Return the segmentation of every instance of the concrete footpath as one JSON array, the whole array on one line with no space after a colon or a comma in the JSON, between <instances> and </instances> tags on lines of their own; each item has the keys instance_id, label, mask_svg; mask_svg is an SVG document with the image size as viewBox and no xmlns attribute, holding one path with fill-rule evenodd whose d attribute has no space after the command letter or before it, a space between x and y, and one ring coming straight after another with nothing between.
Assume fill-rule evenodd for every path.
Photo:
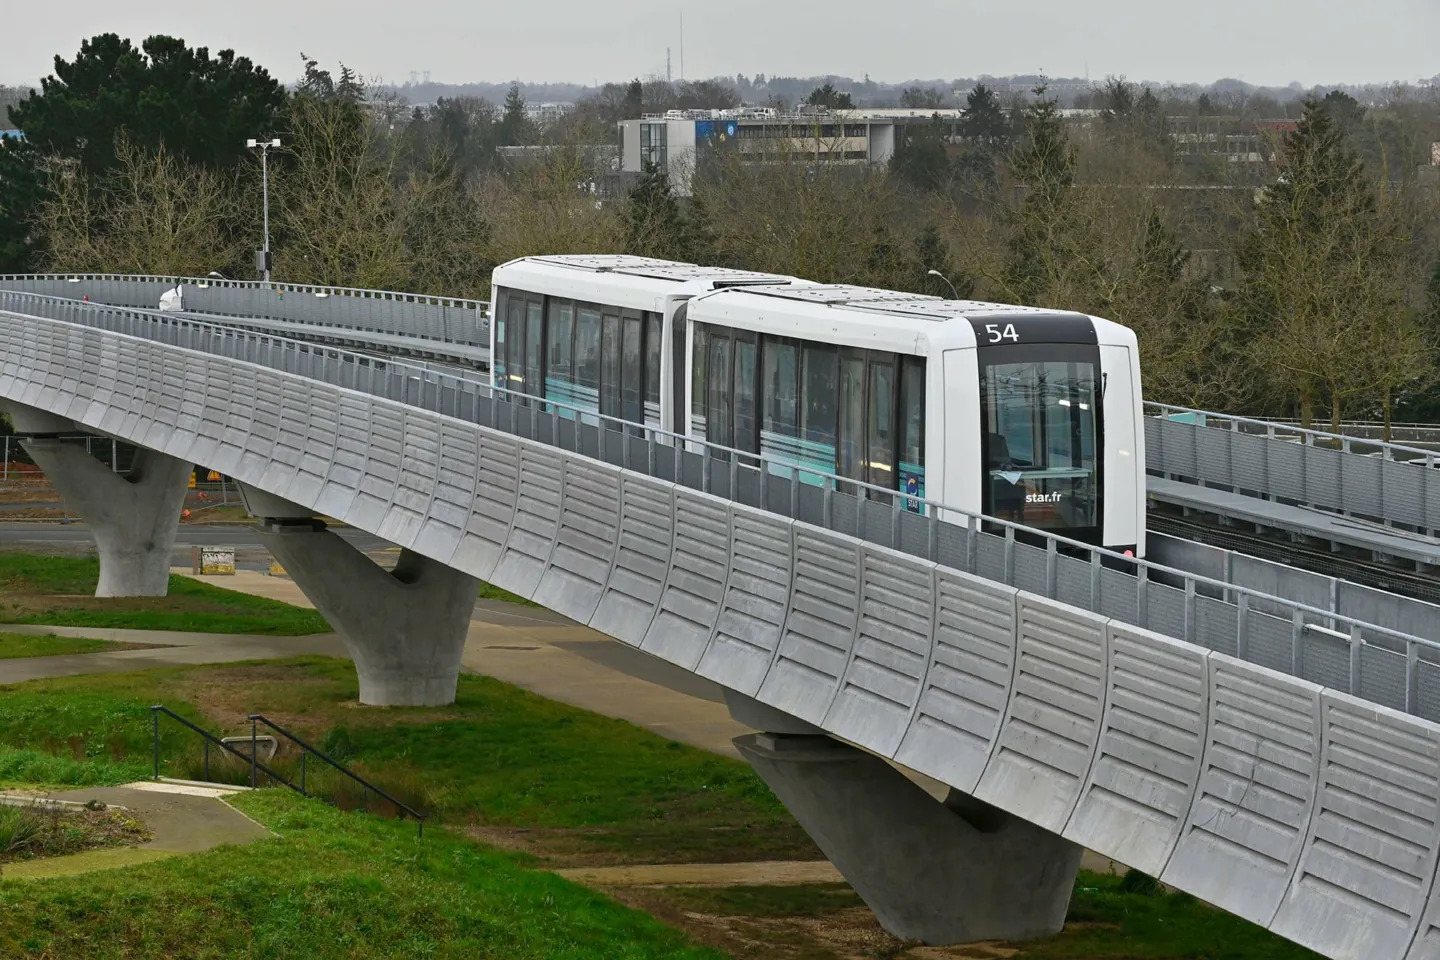
<instances>
[{"instance_id":1,"label":"concrete footpath","mask_svg":"<svg viewBox=\"0 0 1440 960\"><path fill-rule=\"evenodd\" d=\"M268 830L225 802L224 798L239 792L241 788L215 788L144 781L123 786L86 788L49 794L47 798L80 803L94 800L125 809L146 824L152 839L135 846L101 848L68 855L5 864L3 871L4 879L40 879L129 866L179 854L200 852L224 844L241 844L271 836Z\"/></svg>"}]
</instances>

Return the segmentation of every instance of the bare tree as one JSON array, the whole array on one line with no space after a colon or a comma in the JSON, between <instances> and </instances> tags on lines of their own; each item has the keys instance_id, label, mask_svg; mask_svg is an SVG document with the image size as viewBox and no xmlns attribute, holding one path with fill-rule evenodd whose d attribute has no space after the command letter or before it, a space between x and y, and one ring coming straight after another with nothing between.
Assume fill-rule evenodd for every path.
<instances>
[{"instance_id":1,"label":"bare tree","mask_svg":"<svg viewBox=\"0 0 1440 960\"><path fill-rule=\"evenodd\" d=\"M591 188L597 176L584 151L572 146L555 146L544 150L531 162L513 165L502 174L491 174L481 179L471 192L471 202L485 211L493 231L489 239L490 260L496 263L527 255L567 253L613 253L623 248L626 234L622 202L600 200Z\"/></svg>"},{"instance_id":2,"label":"bare tree","mask_svg":"<svg viewBox=\"0 0 1440 960\"><path fill-rule=\"evenodd\" d=\"M37 226L48 238L45 266L55 271L105 270L168 275L203 275L215 269L227 270L242 259L248 240L238 225L242 219L235 179L224 173L183 162L162 148L150 154L121 136L116 143L118 166L113 173L93 180L64 161L51 160L47 167L47 195L40 208Z\"/></svg>"}]
</instances>

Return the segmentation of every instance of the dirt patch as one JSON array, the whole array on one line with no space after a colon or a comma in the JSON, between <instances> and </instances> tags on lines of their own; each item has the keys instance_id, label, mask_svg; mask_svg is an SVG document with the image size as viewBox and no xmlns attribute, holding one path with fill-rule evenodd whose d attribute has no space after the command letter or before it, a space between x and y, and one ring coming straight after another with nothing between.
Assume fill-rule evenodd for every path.
<instances>
[{"instance_id":1,"label":"dirt patch","mask_svg":"<svg viewBox=\"0 0 1440 960\"><path fill-rule=\"evenodd\" d=\"M473 820L462 830L466 836L492 846L529 855L551 869L627 867L639 863L691 864L696 863L731 864L753 862L757 853L751 828L736 826L705 828L692 821L679 821L667 829L561 828L527 828L486 825ZM819 852L802 833L793 845L778 845L769 855L803 861L819 857Z\"/></svg>"},{"instance_id":2,"label":"dirt patch","mask_svg":"<svg viewBox=\"0 0 1440 960\"><path fill-rule=\"evenodd\" d=\"M304 666L259 664L240 667L211 667L181 681L176 691L179 696L192 703L224 729L249 727L246 717L258 711L279 725L307 739L321 736L338 722L368 726L417 725L430 724L456 718L455 712L442 709L424 711L405 708L403 714L372 706L362 706L356 701L334 701L328 698L337 681L328 676L309 674ZM288 705L277 704L265 694L282 688Z\"/></svg>"},{"instance_id":3,"label":"dirt patch","mask_svg":"<svg viewBox=\"0 0 1440 960\"><path fill-rule=\"evenodd\" d=\"M867 907L851 907L821 916L765 917L726 916L697 912L678 907L667 898L664 892L646 888L601 888L622 903L650 912L663 921L682 929L696 939L738 958L774 958L778 960L870 960L906 957L909 944L885 932ZM937 958L960 957L964 954L952 953L931 954Z\"/></svg>"}]
</instances>

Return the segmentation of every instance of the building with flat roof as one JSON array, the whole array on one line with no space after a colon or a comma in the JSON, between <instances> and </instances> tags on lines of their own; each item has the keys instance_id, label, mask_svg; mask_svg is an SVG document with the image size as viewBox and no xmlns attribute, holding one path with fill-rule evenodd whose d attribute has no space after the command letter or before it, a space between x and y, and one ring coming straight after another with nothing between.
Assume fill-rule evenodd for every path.
<instances>
[{"instance_id":1,"label":"building with flat roof","mask_svg":"<svg viewBox=\"0 0 1440 960\"><path fill-rule=\"evenodd\" d=\"M957 111L887 111L803 109L783 114L772 108L742 108L731 110L670 111L621 122L621 171L638 174L650 163L667 172L677 195L690 196L690 178L696 166L718 150L730 150L748 163L764 163L809 156L828 162L855 165L887 163L894 151L897 123L930 116Z\"/></svg>"}]
</instances>

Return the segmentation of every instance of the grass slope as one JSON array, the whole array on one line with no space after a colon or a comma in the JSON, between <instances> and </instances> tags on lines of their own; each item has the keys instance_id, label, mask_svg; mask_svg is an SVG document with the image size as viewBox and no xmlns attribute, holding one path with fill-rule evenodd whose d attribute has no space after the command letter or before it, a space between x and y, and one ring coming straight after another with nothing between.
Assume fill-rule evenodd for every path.
<instances>
[{"instance_id":1,"label":"grass slope","mask_svg":"<svg viewBox=\"0 0 1440 960\"><path fill-rule=\"evenodd\" d=\"M100 569L96 558L56 557L0 552L0 622L53 625L291 636L327 632L331 629L318 612L203 584L185 577L171 576L167 598L97 598L93 596Z\"/></svg>"},{"instance_id":2,"label":"grass slope","mask_svg":"<svg viewBox=\"0 0 1440 960\"><path fill-rule=\"evenodd\" d=\"M719 960L720 954L688 944L684 936L649 916L545 872L526 869L513 858L435 830L417 843L412 825L343 813L275 790L238 798L235 804L278 834L275 839L119 870L36 883L0 881L0 954L7 957L166 958L253 956L307 960L429 957L534 960Z\"/></svg>"}]
</instances>

